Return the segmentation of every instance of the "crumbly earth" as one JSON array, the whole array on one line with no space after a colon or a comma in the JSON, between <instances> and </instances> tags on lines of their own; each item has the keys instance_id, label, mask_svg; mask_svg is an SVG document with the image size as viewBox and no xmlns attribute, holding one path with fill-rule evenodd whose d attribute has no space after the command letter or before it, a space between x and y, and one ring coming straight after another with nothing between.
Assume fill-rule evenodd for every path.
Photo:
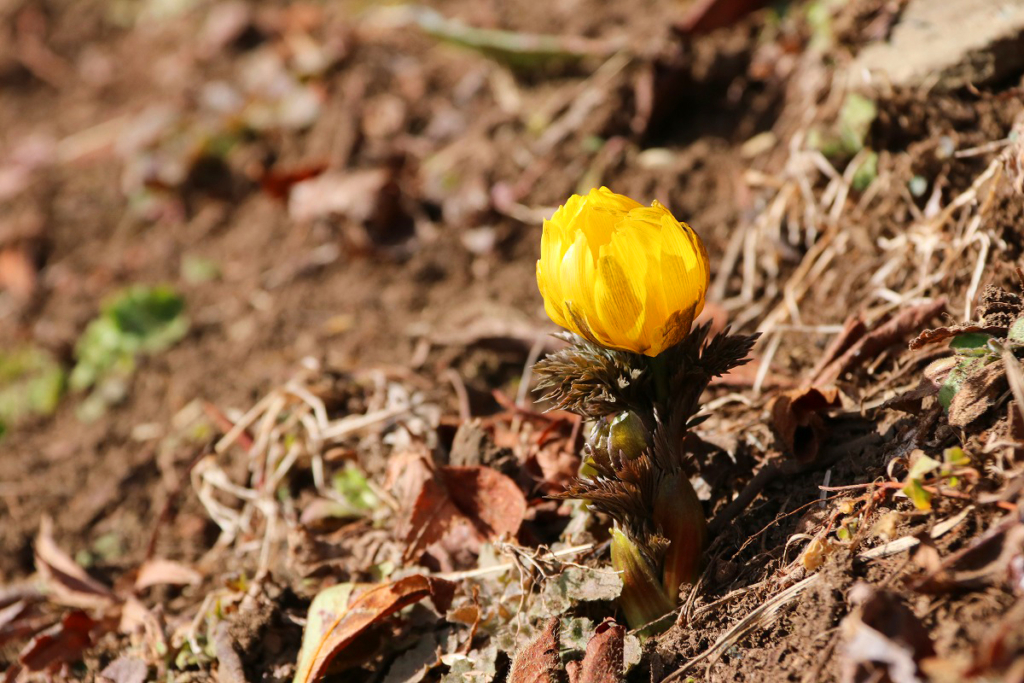
<instances>
[{"instance_id":1,"label":"crumbly earth","mask_svg":"<svg viewBox=\"0 0 1024 683\"><path fill-rule=\"evenodd\" d=\"M925 366L946 348L909 352L906 343L924 329L971 318L986 284L1019 290L1016 270L1024 245L1020 128L1022 72L951 90L869 81L853 66L861 49L886 39L907 2L814 2L755 12L707 34L686 37L678 27L695 3L657 2L454 0L425 4L467 25L588 38L586 57L512 69L476 51L443 43L370 2L248 4L223 0L49 2L12 0L0 9L0 350L36 346L72 368L78 339L105 299L131 284L170 284L185 298L191 330L173 348L138 358L122 398L91 422L79 418L82 393L67 393L53 413L11 424L0 442L0 598L35 575L34 543L43 517L53 518L53 539L105 584L123 589L144 558L165 557L202 572L199 586L148 589L142 601L159 614L196 616L209 594L243 590L256 556L217 544L220 530L196 496L189 470L242 414L313 358L347 412L370 411L368 372L380 370L436 407L440 416L425 444L443 453L467 414L497 421L517 393L525 365L553 344L534 277L543 217L572 194L600 184L644 201L658 199L703 236L713 268L706 318L743 332L764 331L754 365L707 392L715 408L698 435L716 448L701 466L708 517L720 516L767 462L782 468L744 509L716 527L704 580L692 596L691 622L648 642L630 680L657 680L704 653L745 615L816 570L820 579L761 624L688 670L694 680L887 680L849 673L850 594L860 581L895 592L929 631L939 664L927 669L933 681L973 667L989 680L1013 680L1019 594L1002 578L928 592L914 587L929 565L904 553L865 563L857 554L882 542L872 531L888 513L889 537L924 534L974 504L966 519L932 543L941 559L966 547L1017 508L1010 490L1021 461L1007 417L1008 389L978 423L954 430L930 397L916 414L882 408L884 401L917 385ZM305 579L289 563L232 614L230 635L250 681L291 680L310 595L335 580L376 580L380 559L366 545L398 543L397 521L386 516L325 534L315 558L334 557L330 568ZM826 423L819 461L797 464L771 427L771 397L810 382L846 319L859 312L870 329L943 296L947 314L899 332L831 380L842 396ZM937 496L929 513L883 490L850 538L828 533L831 549L818 569L799 560L809 537L851 515L817 502L825 475L836 486L900 480L914 448L936 457L955 444L971 454L977 473L965 499ZM511 474L527 491L531 510L523 545L554 544L568 521L514 458L515 446L480 443L478 461ZM55 675L86 681L140 644L115 629ZM390 447L367 436L331 456L357 463L378 488L388 486ZM399 653L382 648L336 680L381 680ZM208 680L218 658L147 664L180 680ZM877 110L863 129L843 127L851 91L865 93ZM420 564L437 571L473 569L477 555L452 553ZM310 500L313 478L306 462L289 486L300 508ZM13 664L28 638L7 638L0 618L0 664ZM403 613L401 651L410 650L425 617ZM300 176L332 180L319 200L298 192ZM237 448L222 457L224 469L244 481L248 464ZM265 108L261 125L251 112L223 104L236 95ZM206 414L211 430L185 439L181 425ZM244 89L271 73L284 96ZM609 602L588 612L595 622L616 612ZM878 166L860 186L854 172L869 162ZM214 275L196 276L195 264L212 264Z\"/></svg>"}]
</instances>

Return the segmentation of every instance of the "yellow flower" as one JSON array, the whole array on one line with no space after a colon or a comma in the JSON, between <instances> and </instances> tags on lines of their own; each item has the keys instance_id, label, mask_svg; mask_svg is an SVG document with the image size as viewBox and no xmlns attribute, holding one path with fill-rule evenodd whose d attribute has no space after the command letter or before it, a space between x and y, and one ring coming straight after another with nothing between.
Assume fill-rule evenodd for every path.
<instances>
[{"instance_id":1,"label":"yellow flower","mask_svg":"<svg viewBox=\"0 0 1024 683\"><path fill-rule=\"evenodd\" d=\"M544 224L537 278L547 314L555 323L602 346L655 356L684 339L694 319L702 311L709 282L708 258L701 240L687 224L677 221L667 209L656 201L649 208L603 187L584 196L574 195Z\"/></svg>"}]
</instances>

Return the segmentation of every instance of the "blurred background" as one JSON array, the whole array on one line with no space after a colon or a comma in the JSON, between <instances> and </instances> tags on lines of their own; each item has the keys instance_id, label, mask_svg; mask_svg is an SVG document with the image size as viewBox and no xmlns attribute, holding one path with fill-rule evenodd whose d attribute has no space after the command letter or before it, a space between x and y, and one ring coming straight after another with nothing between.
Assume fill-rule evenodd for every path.
<instances>
[{"instance_id":1,"label":"blurred background","mask_svg":"<svg viewBox=\"0 0 1024 683\"><path fill-rule=\"evenodd\" d=\"M197 410L221 428L311 359L339 374L379 367L435 392L446 415L487 415L499 411L501 395L528 402L523 368L555 344L534 280L542 223L569 195L603 185L645 203L657 199L702 235L711 257L712 283L705 319L763 335L754 363L730 380L749 405L808 371L855 310L871 325L904 307L945 297L955 319L971 319L984 285L1013 283L1022 241L1020 127L1024 5L992 0L698 0L450 0L417 4L358 2L243 2L239 0L0 0L0 580L1 584L32 572L32 538L44 513L54 516L57 539L76 539L96 557L124 564L146 552L151 527L196 452L166 445ZM216 529L197 511L180 519L171 546L186 557L198 556L217 538ZM867 382L853 391L857 400L878 399L881 390ZM892 356L871 370L893 368Z\"/></svg>"}]
</instances>

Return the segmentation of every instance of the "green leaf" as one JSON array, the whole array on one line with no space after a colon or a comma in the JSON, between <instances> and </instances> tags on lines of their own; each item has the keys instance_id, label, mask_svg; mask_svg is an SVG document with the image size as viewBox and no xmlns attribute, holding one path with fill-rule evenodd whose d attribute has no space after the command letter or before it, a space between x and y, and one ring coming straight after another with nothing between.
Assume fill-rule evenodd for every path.
<instances>
[{"instance_id":1,"label":"green leaf","mask_svg":"<svg viewBox=\"0 0 1024 683\"><path fill-rule=\"evenodd\" d=\"M904 484L902 491L911 501L918 510L926 511L930 511L932 508L931 502L932 494L925 490L920 481L913 479Z\"/></svg>"},{"instance_id":2,"label":"green leaf","mask_svg":"<svg viewBox=\"0 0 1024 683\"><path fill-rule=\"evenodd\" d=\"M324 634L339 615L343 614L347 609L356 584L348 582L325 588L315 596L309 607L307 615L307 621L303 631L303 638L297 665L297 672L308 671L316 658L318 646ZM296 683L300 680L297 673Z\"/></svg>"},{"instance_id":3,"label":"green leaf","mask_svg":"<svg viewBox=\"0 0 1024 683\"><path fill-rule=\"evenodd\" d=\"M101 314L88 325L76 344L75 353L77 361L69 380L72 390L82 390L90 388L111 376L128 376L134 371L136 355L157 353L169 348L182 339L188 331L189 323L184 314L184 299L171 288L162 286L153 287L133 286L117 294L103 306Z\"/></svg>"},{"instance_id":4,"label":"green leaf","mask_svg":"<svg viewBox=\"0 0 1024 683\"><path fill-rule=\"evenodd\" d=\"M938 399L946 411L948 411L952 400L959 391L966 380L975 372L983 367L983 363L981 358L973 357L968 357L958 363L950 372L940 388L938 395Z\"/></svg>"},{"instance_id":5,"label":"green leaf","mask_svg":"<svg viewBox=\"0 0 1024 683\"><path fill-rule=\"evenodd\" d=\"M1011 342L1024 343L1024 316L1023 316L1016 319L1010 328L1007 337Z\"/></svg>"},{"instance_id":6,"label":"green leaf","mask_svg":"<svg viewBox=\"0 0 1024 683\"><path fill-rule=\"evenodd\" d=\"M854 173L851 184L855 191L862 192L868 188L878 175L878 161L879 157L877 152L871 151L867 155Z\"/></svg>"},{"instance_id":7,"label":"green leaf","mask_svg":"<svg viewBox=\"0 0 1024 683\"><path fill-rule=\"evenodd\" d=\"M949 344L949 348L956 350L986 349L989 340L994 336L980 332L970 332L961 334L954 337Z\"/></svg>"},{"instance_id":8,"label":"green leaf","mask_svg":"<svg viewBox=\"0 0 1024 683\"><path fill-rule=\"evenodd\" d=\"M923 479L927 475L935 471L941 467L942 463L918 451L919 455L914 461L909 470L908 479L915 480Z\"/></svg>"},{"instance_id":9,"label":"green leaf","mask_svg":"<svg viewBox=\"0 0 1024 683\"><path fill-rule=\"evenodd\" d=\"M32 415L50 415L55 411L63 394L66 383L65 371L49 353L33 346L7 352L0 351L0 423L13 425Z\"/></svg>"},{"instance_id":10,"label":"green leaf","mask_svg":"<svg viewBox=\"0 0 1024 683\"><path fill-rule=\"evenodd\" d=\"M355 510L370 511L378 507L379 499L370 488L367 480L363 473L355 466L349 462L345 468L334 474L332 481L333 487Z\"/></svg>"},{"instance_id":11,"label":"green leaf","mask_svg":"<svg viewBox=\"0 0 1024 683\"><path fill-rule=\"evenodd\" d=\"M944 463L948 466L966 466L970 464L970 457L959 447L952 447L944 450L943 455Z\"/></svg>"},{"instance_id":12,"label":"green leaf","mask_svg":"<svg viewBox=\"0 0 1024 683\"><path fill-rule=\"evenodd\" d=\"M848 150L855 152L863 148L864 142L868 132L878 113L876 104L870 99L858 93L848 93L839 115L839 123L840 133Z\"/></svg>"},{"instance_id":13,"label":"green leaf","mask_svg":"<svg viewBox=\"0 0 1024 683\"><path fill-rule=\"evenodd\" d=\"M212 260L197 256L185 256L181 262L180 270L182 278L190 284L199 284L211 281L219 278L221 274L220 268L216 262Z\"/></svg>"}]
</instances>

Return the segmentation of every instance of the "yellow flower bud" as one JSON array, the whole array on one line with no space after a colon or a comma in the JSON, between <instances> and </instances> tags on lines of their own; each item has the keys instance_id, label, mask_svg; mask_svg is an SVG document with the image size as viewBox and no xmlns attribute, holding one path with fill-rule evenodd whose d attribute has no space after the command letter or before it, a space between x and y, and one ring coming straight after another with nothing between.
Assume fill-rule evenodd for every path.
<instances>
[{"instance_id":1,"label":"yellow flower bud","mask_svg":"<svg viewBox=\"0 0 1024 683\"><path fill-rule=\"evenodd\" d=\"M555 323L602 346L654 356L684 339L694 319L702 310L709 281L708 257L700 239L688 225L675 219L667 209L656 201L649 208L603 187L584 196L574 195L544 224L537 278L547 314Z\"/></svg>"},{"instance_id":2,"label":"yellow flower bud","mask_svg":"<svg viewBox=\"0 0 1024 683\"><path fill-rule=\"evenodd\" d=\"M607 448L610 455L617 456L621 453L627 460L632 460L640 456L648 447L646 436L646 430L640 417L635 413L626 411L615 417L610 423L608 433Z\"/></svg>"}]
</instances>

